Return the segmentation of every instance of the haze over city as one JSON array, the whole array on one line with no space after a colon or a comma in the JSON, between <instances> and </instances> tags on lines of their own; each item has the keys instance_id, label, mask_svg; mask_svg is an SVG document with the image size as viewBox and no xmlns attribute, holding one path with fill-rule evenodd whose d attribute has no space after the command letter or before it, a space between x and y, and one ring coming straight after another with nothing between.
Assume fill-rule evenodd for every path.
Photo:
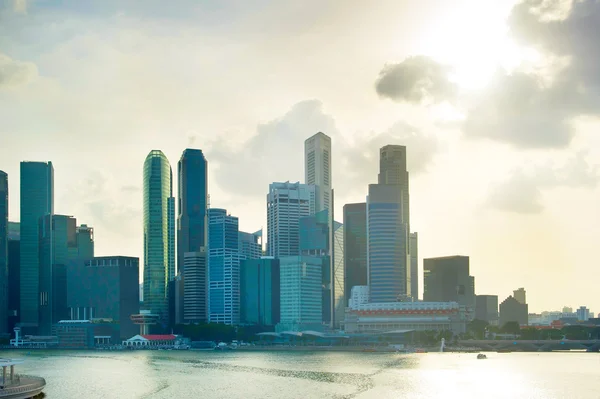
<instances>
[{"instance_id":1,"label":"haze over city","mask_svg":"<svg viewBox=\"0 0 600 399\"><path fill-rule=\"evenodd\" d=\"M526 287L531 312L583 305L599 310L596 282L598 277L596 243L600 233L598 105L600 51L590 30L600 23L600 4L593 1L527 1L516 6L509 1L422 1L417 3L380 0L377 6L337 1L300 3L179 1L176 8L165 2L69 1L64 2L15 0L0 4L0 168L10 175L10 221L19 221L19 163L23 160L53 162L55 173L55 213L77 216L77 221L94 227L96 253L142 257L142 167L149 150L161 149L174 167L184 148L202 148L208 161L210 204L239 216L240 230L253 231L266 227L266 195L271 181L304 181L304 140L320 130L331 137L336 220L341 218L344 203L364 202L368 183L376 183L380 147L389 144L406 145L411 188L411 230L419 232L419 259L457 254L470 256L471 273L476 276L476 293L506 296L519 287Z\"/></svg>"}]
</instances>

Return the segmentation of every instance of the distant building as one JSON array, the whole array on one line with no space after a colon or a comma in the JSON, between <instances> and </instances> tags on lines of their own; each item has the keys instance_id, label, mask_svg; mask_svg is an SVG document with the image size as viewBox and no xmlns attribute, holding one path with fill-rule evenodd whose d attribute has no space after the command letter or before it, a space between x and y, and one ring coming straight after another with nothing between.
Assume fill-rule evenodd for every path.
<instances>
[{"instance_id":1,"label":"distant building","mask_svg":"<svg viewBox=\"0 0 600 399\"><path fill-rule=\"evenodd\" d=\"M260 259L262 256L262 229L254 233L239 232L239 247L240 255L245 259Z\"/></svg>"},{"instance_id":2,"label":"distant building","mask_svg":"<svg viewBox=\"0 0 600 399\"><path fill-rule=\"evenodd\" d=\"M315 213L323 210L332 209L332 161L331 156L332 152L331 138L322 132L319 132L312 136L305 141L305 180L306 184L315 186Z\"/></svg>"},{"instance_id":3,"label":"distant building","mask_svg":"<svg viewBox=\"0 0 600 399\"><path fill-rule=\"evenodd\" d=\"M245 324L269 326L274 326L280 322L280 268L278 259L268 257L264 257L260 259L250 259L242 261L240 267L240 323Z\"/></svg>"},{"instance_id":4,"label":"distant building","mask_svg":"<svg viewBox=\"0 0 600 399\"><path fill-rule=\"evenodd\" d=\"M322 329L322 261L319 257L307 256L288 256L280 259L280 279L281 311L280 324L276 326L278 331L292 330L297 331Z\"/></svg>"},{"instance_id":5,"label":"distant building","mask_svg":"<svg viewBox=\"0 0 600 399\"><path fill-rule=\"evenodd\" d=\"M8 272L8 218L9 208L8 174L0 170L0 335L8 332L7 323L9 311L8 304L8 281L9 277Z\"/></svg>"},{"instance_id":6,"label":"distant building","mask_svg":"<svg viewBox=\"0 0 600 399\"><path fill-rule=\"evenodd\" d=\"M491 325L498 325L499 316L498 313L498 296L494 295L476 295L475 319L482 320L487 322Z\"/></svg>"},{"instance_id":7,"label":"distant building","mask_svg":"<svg viewBox=\"0 0 600 399\"><path fill-rule=\"evenodd\" d=\"M240 266L241 256L239 250L239 225L238 218L228 214L225 209L211 208L208 212L209 223L208 246L209 254L208 259L209 275L209 322L222 323L230 325L239 323L240 311L240 294L239 290L240 280Z\"/></svg>"},{"instance_id":8,"label":"distant building","mask_svg":"<svg viewBox=\"0 0 600 399\"><path fill-rule=\"evenodd\" d=\"M39 228L40 218L53 213L54 197L54 170L51 162L21 162L20 167L20 293L20 324L23 334L37 334L39 323L39 307L42 300L40 286Z\"/></svg>"},{"instance_id":9,"label":"distant building","mask_svg":"<svg viewBox=\"0 0 600 399\"><path fill-rule=\"evenodd\" d=\"M410 233L409 240L410 269L411 287L411 295L415 301L419 299L419 280L418 253L418 232L413 232L415 233Z\"/></svg>"},{"instance_id":10,"label":"distant building","mask_svg":"<svg viewBox=\"0 0 600 399\"><path fill-rule=\"evenodd\" d=\"M269 192L267 196L267 234L268 238L267 247L267 255L279 258L286 256L296 256L300 255L299 241L299 220L303 217L309 216L315 214L315 197L316 193L314 185L286 182L284 183L272 183L269 187Z\"/></svg>"},{"instance_id":11,"label":"distant building","mask_svg":"<svg viewBox=\"0 0 600 399\"><path fill-rule=\"evenodd\" d=\"M172 171L168 160L161 150L152 150L145 159L143 171L143 223L144 245L144 307L159 315L161 324L165 326L169 323L168 304L168 282L175 278L174 224L174 213L175 209L172 186Z\"/></svg>"},{"instance_id":12,"label":"distant building","mask_svg":"<svg viewBox=\"0 0 600 399\"><path fill-rule=\"evenodd\" d=\"M368 282L367 257L367 233L366 229L367 223L366 203L357 203L353 204L347 204L343 206L344 244L344 248L345 290L345 304L347 305L351 297L352 288L356 286L367 286Z\"/></svg>"},{"instance_id":13,"label":"distant building","mask_svg":"<svg viewBox=\"0 0 600 399\"><path fill-rule=\"evenodd\" d=\"M519 288L518 290L514 290L513 292L513 296L518 302L522 304L526 304L527 303L526 298L526 292L524 288Z\"/></svg>"},{"instance_id":14,"label":"distant building","mask_svg":"<svg viewBox=\"0 0 600 399\"><path fill-rule=\"evenodd\" d=\"M447 257L429 258L424 260L424 291L423 300L426 302L456 302L463 306L470 308L473 312L475 309L475 294L474 279L470 274L468 256L449 256Z\"/></svg>"},{"instance_id":15,"label":"distant building","mask_svg":"<svg viewBox=\"0 0 600 399\"><path fill-rule=\"evenodd\" d=\"M9 332L13 330L20 320L20 234L9 234L8 245L8 329ZM10 222L9 226L15 227L18 233L19 224Z\"/></svg>"},{"instance_id":16,"label":"distant building","mask_svg":"<svg viewBox=\"0 0 600 399\"><path fill-rule=\"evenodd\" d=\"M345 299L345 284L344 239L344 228L343 224L335 221L333 221L333 245L332 256L333 278L333 289L332 296L334 316L334 327L338 327L344 320L345 309L347 305Z\"/></svg>"},{"instance_id":17,"label":"distant building","mask_svg":"<svg viewBox=\"0 0 600 399\"><path fill-rule=\"evenodd\" d=\"M139 259L135 257L113 256L96 257L71 263L69 267L78 271L69 270L67 283L68 291L68 320L109 319L118 324L120 333L119 339L124 339L133 335L139 330L131 320L130 315L139 313L140 307L138 284L139 278Z\"/></svg>"},{"instance_id":18,"label":"distant building","mask_svg":"<svg viewBox=\"0 0 600 399\"><path fill-rule=\"evenodd\" d=\"M208 322L208 305L207 301L208 295L208 255L203 247L199 252L188 252L184 254L184 267L185 273L183 277L183 321L187 323L203 323Z\"/></svg>"},{"instance_id":19,"label":"distant building","mask_svg":"<svg viewBox=\"0 0 600 399\"><path fill-rule=\"evenodd\" d=\"M94 235L94 231L92 227L87 226L86 224L81 224L83 225L77 227L76 231L77 237L77 250L78 258L85 260L93 258L95 253Z\"/></svg>"},{"instance_id":20,"label":"distant building","mask_svg":"<svg viewBox=\"0 0 600 399\"><path fill-rule=\"evenodd\" d=\"M119 325L109 321L71 320L62 320L52 326L52 335L57 337L59 347L65 349L90 349L99 346L115 345L120 343Z\"/></svg>"},{"instance_id":21,"label":"distant building","mask_svg":"<svg viewBox=\"0 0 600 399\"><path fill-rule=\"evenodd\" d=\"M360 306L369 303L369 286L353 286L351 292L351 297L349 303L349 308L357 310Z\"/></svg>"},{"instance_id":22,"label":"distant building","mask_svg":"<svg viewBox=\"0 0 600 399\"><path fill-rule=\"evenodd\" d=\"M578 321L587 321L590 317L590 310L584 306L581 306L576 312Z\"/></svg>"},{"instance_id":23,"label":"distant building","mask_svg":"<svg viewBox=\"0 0 600 399\"><path fill-rule=\"evenodd\" d=\"M512 296L508 296L499 306L499 326L502 327L509 322L516 322L520 325L528 325L528 305L520 302Z\"/></svg>"}]
</instances>

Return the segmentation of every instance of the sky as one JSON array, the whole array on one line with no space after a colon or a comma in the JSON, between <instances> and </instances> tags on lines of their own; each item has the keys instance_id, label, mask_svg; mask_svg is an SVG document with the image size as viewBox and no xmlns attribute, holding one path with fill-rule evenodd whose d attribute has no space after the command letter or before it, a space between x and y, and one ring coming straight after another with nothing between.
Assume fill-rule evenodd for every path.
<instances>
[{"instance_id":1,"label":"sky","mask_svg":"<svg viewBox=\"0 0 600 399\"><path fill-rule=\"evenodd\" d=\"M208 160L210 203L239 217L241 230L252 232L266 226L266 196L270 181L303 181L303 141L320 130L332 137L336 220L342 221L343 203L364 202L368 184L377 181L379 147L389 144L407 145L411 192L411 229L419 233L419 258L460 254L469 256L477 294L497 294L501 301L521 286L527 290L530 313L584 305L600 313L598 241L600 234L600 135L600 49L596 42L600 28L600 3L593 0L454 0L304 1L228 0L222 1L0 0L0 168L9 174L10 220L19 221L19 161L52 161L55 169L55 213L71 215L95 228L96 255L142 256L142 165L149 150L162 149L174 170L184 148L202 148Z\"/></svg>"}]
</instances>

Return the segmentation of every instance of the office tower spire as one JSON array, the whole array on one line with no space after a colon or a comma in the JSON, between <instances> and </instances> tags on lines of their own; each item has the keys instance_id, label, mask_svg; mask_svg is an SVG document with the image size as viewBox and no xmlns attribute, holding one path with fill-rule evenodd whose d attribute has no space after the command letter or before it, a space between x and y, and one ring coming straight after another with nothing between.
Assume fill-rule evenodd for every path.
<instances>
[{"instance_id":1,"label":"office tower spire","mask_svg":"<svg viewBox=\"0 0 600 399\"><path fill-rule=\"evenodd\" d=\"M174 276L175 265L174 252L174 200L172 196L172 173L170 165L165 155L160 150L152 150L145 160L143 172L143 222L144 244L144 307L160 316L161 323L165 324L168 320L168 283Z\"/></svg>"},{"instance_id":2,"label":"office tower spire","mask_svg":"<svg viewBox=\"0 0 600 399\"><path fill-rule=\"evenodd\" d=\"M20 322L24 333L37 333L39 321L40 286L39 288L40 268L39 245L39 224L42 217L53 214L54 192L54 170L51 162L21 162L20 167L20 241Z\"/></svg>"},{"instance_id":3,"label":"office tower spire","mask_svg":"<svg viewBox=\"0 0 600 399\"><path fill-rule=\"evenodd\" d=\"M0 333L3 333L7 332L8 309L8 175L4 172L0 170Z\"/></svg>"},{"instance_id":4,"label":"office tower spire","mask_svg":"<svg viewBox=\"0 0 600 399\"><path fill-rule=\"evenodd\" d=\"M315 212L331 208L332 198L332 177L331 138L322 132L317 133L305 141L305 184L316 185L316 197Z\"/></svg>"}]
</instances>

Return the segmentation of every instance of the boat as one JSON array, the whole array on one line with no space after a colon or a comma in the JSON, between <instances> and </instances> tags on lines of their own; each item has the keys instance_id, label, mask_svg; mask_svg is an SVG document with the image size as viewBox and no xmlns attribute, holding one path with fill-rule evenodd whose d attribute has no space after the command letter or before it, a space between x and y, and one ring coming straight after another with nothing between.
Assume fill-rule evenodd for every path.
<instances>
[{"instance_id":1,"label":"boat","mask_svg":"<svg viewBox=\"0 0 600 399\"><path fill-rule=\"evenodd\" d=\"M477 359L487 359L487 356L484 354L481 353L477 355Z\"/></svg>"},{"instance_id":2,"label":"boat","mask_svg":"<svg viewBox=\"0 0 600 399\"><path fill-rule=\"evenodd\" d=\"M41 377L28 375L18 374L15 373L15 365L22 364L24 361L20 359L8 359L0 358L0 368L2 369L2 373L0 376L0 399L26 399L33 398L42 393L42 392L46 385L45 379Z\"/></svg>"}]
</instances>

